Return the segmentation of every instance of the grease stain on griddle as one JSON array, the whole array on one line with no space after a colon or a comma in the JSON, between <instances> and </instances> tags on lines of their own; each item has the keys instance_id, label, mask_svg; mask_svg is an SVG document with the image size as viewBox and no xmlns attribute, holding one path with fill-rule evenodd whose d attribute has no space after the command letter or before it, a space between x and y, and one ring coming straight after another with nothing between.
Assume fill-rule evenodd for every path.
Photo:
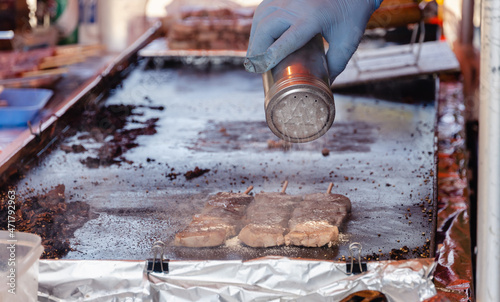
<instances>
[{"instance_id":1,"label":"grease stain on griddle","mask_svg":"<svg viewBox=\"0 0 500 302\"><path fill-rule=\"evenodd\" d=\"M287 144L279 141L275 141L277 138L269 129L266 122L262 121L245 121L217 122L209 121L207 127L199 133L198 139L189 149L196 151L215 152L219 152L250 149L255 150L284 151L292 150L295 151L312 151L317 150L320 152L325 149L331 152L370 152L370 145L376 141L376 133L377 129L368 123L364 122L334 122L333 126L324 136L324 138L307 143L299 144Z\"/></svg>"},{"instance_id":2,"label":"grease stain on griddle","mask_svg":"<svg viewBox=\"0 0 500 302\"><path fill-rule=\"evenodd\" d=\"M112 105L100 107L96 105L91 105L86 108L82 115L82 118L75 122L77 130L85 134L78 136L78 140L88 140L102 144L97 150L97 156L88 156L80 161L89 168L97 168L123 162L129 162L121 156L127 151L138 146L136 142L137 137L141 135L152 135L156 133L156 125L159 119L157 118L152 118L145 121L139 121L133 117L144 115L133 110L139 107L146 107L155 110L164 111L164 106L124 105ZM64 152L81 153L88 150L80 144L69 146L63 145L61 148ZM131 129L125 129L129 124L141 126Z\"/></svg>"},{"instance_id":3,"label":"grease stain on griddle","mask_svg":"<svg viewBox=\"0 0 500 302\"><path fill-rule=\"evenodd\" d=\"M82 153L88 150L84 147L84 146L80 144L66 145L62 144L59 148L67 153Z\"/></svg>"},{"instance_id":4,"label":"grease stain on griddle","mask_svg":"<svg viewBox=\"0 0 500 302\"><path fill-rule=\"evenodd\" d=\"M194 170L187 171L184 175L186 179L186 180L190 180L201 176L206 173L210 171L210 169L200 169L200 168L196 166Z\"/></svg>"},{"instance_id":5,"label":"grease stain on griddle","mask_svg":"<svg viewBox=\"0 0 500 302\"><path fill-rule=\"evenodd\" d=\"M177 176L181 175L181 173L177 173L171 172L167 174L166 173L166 177L170 179L168 180L172 180L170 181L177 179Z\"/></svg>"},{"instance_id":6,"label":"grease stain on griddle","mask_svg":"<svg viewBox=\"0 0 500 302\"><path fill-rule=\"evenodd\" d=\"M16 231L38 234L41 238L44 251L41 258L46 259L55 259L63 257L70 251L74 250L70 245L69 238L73 237L74 232L85 224L91 218L90 207L87 203L80 201L66 202L65 191L65 186L61 184L44 194L39 194L32 196L22 197L21 191L17 193L15 203L16 208L15 215L10 215L15 218ZM0 199L0 221L1 225L7 226L8 212L8 198L3 194ZM7 190L3 190L4 194L6 194Z\"/></svg>"}]
</instances>

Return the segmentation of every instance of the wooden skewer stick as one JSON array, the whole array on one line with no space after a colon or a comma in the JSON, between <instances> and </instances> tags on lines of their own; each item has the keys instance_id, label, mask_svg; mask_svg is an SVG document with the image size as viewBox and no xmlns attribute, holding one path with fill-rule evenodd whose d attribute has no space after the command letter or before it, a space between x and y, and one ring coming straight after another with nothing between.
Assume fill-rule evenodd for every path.
<instances>
[{"instance_id":1,"label":"wooden skewer stick","mask_svg":"<svg viewBox=\"0 0 500 302\"><path fill-rule=\"evenodd\" d=\"M63 74L68 72L68 69L63 67L64 68L59 68L44 70L40 70L25 72L22 73L21 77L32 77L39 76L56 75Z\"/></svg>"},{"instance_id":2,"label":"wooden skewer stick","mask_svg":"<svg viewBox=\"0 0 500 302\"><path fill-rule=\"evenodd\" d=\"M331 192L333 188L333 183L330 183L327 190L327 194L331 194Z\"/></svg>"},{"instance_id":3,"label":"wooden skewer stick","mask_svg":"<svg viewBox=\"0 0 500 302\"><path fill-rule=\"evenodd\" d=\"M68 54L71 55L81 54L90 55L95 55L100 53L105 49L104 45L96 44L92 44L94 45L80 45L76 46L70 45L60 46L56 47L55 52L55 56Z\"/></svg>"},{"instance_id":4,"label":"wooden skewer stick","mask_svg":"<svg viewBox=\"0 0 500 302\"><path fill-rule=\"evenodd\" d=\"M52 57L55 59L46 59L38 65L39 70L40 69L45 69L63 66L70 65L83 62L85 61L85 57L81 56L77 56L69 57L66 56L62 57Z\"/></svg>"},{"instance_id":5,"label":"wooden skewer stick","mask_svg":"<svg viewBox=\"0 0 500 302\"><path fill-rule=\"evenodd\" d=\"M286 190L288 185L288 180L286 180L283 185L281 192L281 193L285 193Z\"/></svg>"},{"instance_id":6,"label":"wooden skewer stick","mask_svg":"<svg viewBox=\"0 0 500 302\"><path fill-rule=\"evenodd\" d=\"M244 190L244 194L248 194L252 191L254 187L253 186L249 186L245 192Z\"/></svg>"}]
</instances>

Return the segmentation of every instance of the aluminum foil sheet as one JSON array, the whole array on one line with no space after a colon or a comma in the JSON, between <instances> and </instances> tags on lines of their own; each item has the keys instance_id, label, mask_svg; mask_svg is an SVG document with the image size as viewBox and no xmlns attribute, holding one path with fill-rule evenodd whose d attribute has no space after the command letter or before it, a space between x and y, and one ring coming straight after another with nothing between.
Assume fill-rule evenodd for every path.
<instances>
[{"instance_id":1,"label":"aluminum foil sheet","mask_svg":"<svg viewBox=\"0 0 500 302\"><path fill-rule=\"evenodd\" d=\"M474 298L473 287L473 274L471 238L471 211L467 180L467 153L465 140L463 87L460 82L451 81L440 83L438 129L438 220L436 240L438 262L435 274L435 282L440 298L452 301L470 301Z\"/></svg>"},{"instance_id":2,"label":"aluminum foil sheet","mask_svg":"<svg viewBox=\"0 0 500 302\"><path fill-rule=\"evenodd\" d=\"M39 301L235 301L339 301L349 295L361 290L376 290L384 293L390 302L405 301L423 301L434 296L436 292L432 279L435 263L432 259L420 259L401 261L384 261L367 263L368 271L357 275L346 275L346 263L336 262L291 259L284 257L268 257L249 261L170 261L168 273L147 273L145 261L88 261L44 260L40 262Z\"/></svg>"},{"instance_id":3,"label":"aluminum foil sheet","mask_svg":"<svg viewBox=\"0 0 500 302\"><path fill-rule=\"evenodd\" d=\"M90 260L82 261L60 260L40 260L39 273L39 301L110 301L151 301L149 289L149 283L144 275L145 261L108 261Z\"/></svg>"}]
</instances>

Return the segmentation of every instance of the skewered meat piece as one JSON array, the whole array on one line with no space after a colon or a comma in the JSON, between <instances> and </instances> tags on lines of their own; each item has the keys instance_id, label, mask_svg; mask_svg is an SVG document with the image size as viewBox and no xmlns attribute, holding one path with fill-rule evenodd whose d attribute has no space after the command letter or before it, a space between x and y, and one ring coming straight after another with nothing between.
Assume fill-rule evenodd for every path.
<instances>
[{"instance_id":1,"label":"skewered meat piece","mask_svg":"<svg viewBox=\"0 0 500 302\"><path fill-rule=\"evenodd\" d=\"M235 13L229 8L204 8L192 6L193 7L186 6L181 9L181 18L184 19L191 17L202 17L219 18L232 17Z\"/></svg>"},{"instance_id":2,"label":"skewered meat piece","mask_svg":"<svg viewBox=\"0 0 500 302\"><path fill-rule=\"evenodd\" d=\"M326 193L317 193L304 196L304 200L295 208L288 223L290 231L285 237L285 241L287 245L303 246L308 247L318 247L330 244L338 239L339 227L343 222L351 210L351 204L349 199L343 195Z\"/></svg>"},{"instance_id":3,"label":"skewered meat piece","mask_svg":"<svg viewBox=\"0 0 500 302\"><path fill-rule=\"evenodd\" d=\"M238 238L247 245L253 247L264 247L279 246L285 244L285 235L288 231L288 221L294 208L301 200L301 196L291 196L284 193L263 193L256 194L254 202L248 207L245 219L246 225L239 234Z\"/></svg>"},{"instance_id":4,"label":"skewered meat piece","mask_svg":"<svg viewBox=\"0 0 500 302\"><path fill-rule=\"evenodd\" d=\"M23 52L15 51L0 52L0 79L4 79L19 76L24 72L37 70L39 65L43 58L51 56L54 54L55 50L54 48L46 48L42 49L37 49Z\"/></svg>"},{"instance_id":5,"label":"skewered meat piece","mask_svg":"<svg viewBox=\"0 0 500 302\"><path fill-rule=\"evenodd\" d=\"M236 193L220 192L210 198L201 213L194 216L190 224L182 231L176 234L174 242L175 246L196 247L212 247L221 245L225 243L226 239L237 235L242 226L242 218L244 217L247 206L252 202L253 197L244 193Z\"/></svg>"},{"instance_id":6,"label":"skewered meat piece","mask_svg":"<svg viewBox=\"0 0 500 302\"><path fill-rule=\"evenodd\" d=\"M247 50L254 8L229 9L225 8L211 9L207 9L192 7L190 8L184 8L180 14L180 18L176 20L170 25L168 33L168 45L169 49L185 49L224 50Z\"/></svg>"}]
</instances>

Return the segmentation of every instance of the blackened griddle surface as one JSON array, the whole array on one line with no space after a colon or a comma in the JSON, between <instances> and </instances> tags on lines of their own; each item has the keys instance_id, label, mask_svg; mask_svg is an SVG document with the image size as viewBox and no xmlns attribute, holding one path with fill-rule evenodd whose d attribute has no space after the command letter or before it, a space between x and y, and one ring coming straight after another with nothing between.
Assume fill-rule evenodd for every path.
<instances>
[{"instance_id":1,"label":"blackened griddle surface","mask_svg":"<svg viewBox=\"0 0 500 302\"><path fill-rule=\"evenodd\" d=\"M34 194L58 184L65 184L67 201L80 200L88 202L94 215L69 240L74 250L65 255L67 259L144 259L152 256L150 249L155 241L160 240L167 244L165 257L172 259L249 259L269 255L323 259L337 259L343 255L348 256L349 242L360 242L363 246L363 256L389 260L391 250L398 249L401 258L421 257L433 239L433 209L435 186L435 101L414 99L410 104L366 97L335 95L337 113L333 127L325 136L311 143L294 145L290 149L268 148L268 139L277 140L265 124L261 77L241 70L196 70L185 68L144 69L138 66L103 104L145 105L136 108L126 128L138 127L137 122L157 117L156 134L137 137L138 146L124 152L122 163L90 169L81 161L96 155L101 145L80 132L66 139L63 145L82 144L87 151L80 153L67 153L57 147L38 166L29 170L25 178L17 184L19 193L34 188ZM326 191L329 181L334 183L333 193L345 194L352 201L352 214L342 231L338 246L330 248L310 248L284 247L261 249L245 247L232 240L227 246L201 249L172 247L173 236L189 223L193 215L199 212L210 195L220 191L242 191L251 184L255 187L254 192L277 192L286 178L289 182L287 194L306 194ZM196 168L211 170L201 176L187 181L183 174ZM329 150L329 156L321 155L324 148ZM164 106L164 110L150 109L156 106Z\"/></svg>"}]
</instances>

